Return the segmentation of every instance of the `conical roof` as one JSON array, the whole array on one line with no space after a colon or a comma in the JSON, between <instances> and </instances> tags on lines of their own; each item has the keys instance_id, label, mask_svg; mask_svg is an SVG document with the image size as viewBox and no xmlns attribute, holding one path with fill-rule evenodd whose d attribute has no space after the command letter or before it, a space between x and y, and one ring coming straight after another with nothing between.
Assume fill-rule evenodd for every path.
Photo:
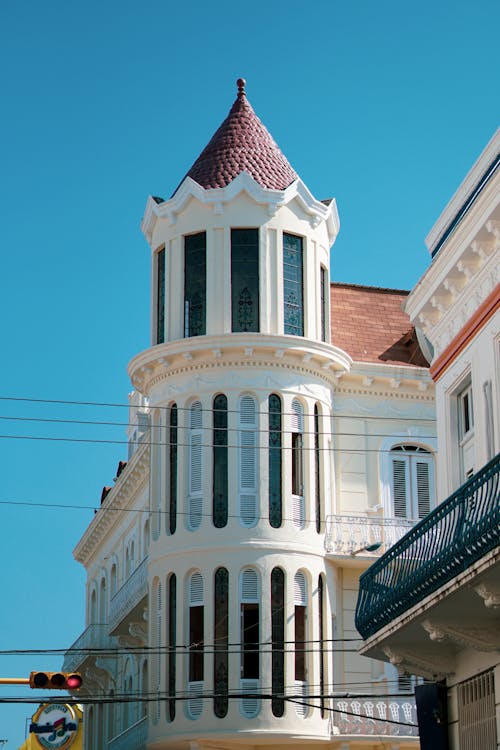
<instances>
[{"instance_id":1,"label":"conical roof","mask_svg":"<svg viewBox=\"0 0 500 750\"><path fill-rule=\"evenodd\" d=\"M237 97L227 117L187 173L184 179L188 176L204 188L221 188L226 186L242 172L246 171L264 188L284 190L298 177L266 128L256 115L246 96L244 79L237 79L238 92Z\"/></svg>"}]
</instances>

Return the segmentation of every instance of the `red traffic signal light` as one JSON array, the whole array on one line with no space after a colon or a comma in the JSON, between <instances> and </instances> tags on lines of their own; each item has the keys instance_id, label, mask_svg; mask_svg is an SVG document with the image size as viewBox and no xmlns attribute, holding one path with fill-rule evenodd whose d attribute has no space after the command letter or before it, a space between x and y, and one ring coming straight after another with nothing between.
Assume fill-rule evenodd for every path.
<instances>
[{"instance_id":1,"label":"red traffic signal light","mask_svg":"<svg viewBox=\"0 0 500 750\"><path fill-rule=\"evenodd\" d=\"M35 671L30 673L29 684L31 688L43 689L76 690L82 686L83 682L82 676L78 673L54 672L37 672Z\"/></svg>"}]
</instances>

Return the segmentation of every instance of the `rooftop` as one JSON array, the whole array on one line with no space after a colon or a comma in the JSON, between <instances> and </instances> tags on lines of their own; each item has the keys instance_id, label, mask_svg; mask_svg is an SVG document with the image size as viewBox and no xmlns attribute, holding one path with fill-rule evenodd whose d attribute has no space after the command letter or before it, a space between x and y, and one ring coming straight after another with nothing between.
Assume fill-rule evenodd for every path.
<instances>
[{"instance_id":1,"label":"rooftop","mask_svg":"<svg viewBox=\"0 0 500 750\"><path fill-rule=\"evenodd\" d=\"M244 171L248 172L256 182L265 188L283 190L297 179L297 175L263 124L255 113L246 96L244 79L237 79L238 92L237 97L228 115L200 155L188 171L180 184L188 176L204 188L223 188Z\"/></svg>"},{"instance_id":2,"label":"rooftop","mask_svg":"<svg viewBox=\"0 0 500 750\"><path fill-rule=\"evenodd\" d=\"M415 330L402 306L409 294L407 291L332 282L330 286L331 310L331 343L346 352L355 361L374 363L385 363L428 367L417 340Z\"/></svg>"}]
</instances>

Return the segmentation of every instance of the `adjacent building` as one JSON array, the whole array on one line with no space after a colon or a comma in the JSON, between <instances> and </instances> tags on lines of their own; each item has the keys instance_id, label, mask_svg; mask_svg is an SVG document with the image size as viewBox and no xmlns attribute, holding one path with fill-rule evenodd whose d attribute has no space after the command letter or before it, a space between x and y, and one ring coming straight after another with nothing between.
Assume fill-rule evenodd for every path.
<instances>
[{"instance_id":1,"label":"adjacent building","mask_svg":"<svg viewBox=\"0 0 500 750\"><path fill-rule=\"evenodd\" d=\"M330 251L340 227L335 200L317 201L288 162L249 104L242 79L230 113L169 198L150 197L141 226L151 248L151 347L137 355L128 366L131 382L128 461L119 463L113 487L104 488L100 508L75 549L75 558L87 568L87 628L66 654L65 669L81 669L95 704L87 708L85 748L114 750L315 746L344 750L418 747L413 683L391 665L359 658L354 616L359 574L434 507L436 446L434 388L422 347L426 342L402 310L408 292L330 282Z\"/></svg>"},{"instance_id":2,"label":"adjacent building","mask_svg":"<svg viewBox=\"0 0 500 750\"><path fill-rule=\"evenodd\" d=\"M366 642L361 653L393 663L400 669L436 682L434 709L429 714L424 705L422 715L429 738L421 747L461 750L497 750L500 739L500 453L500 261L500 176L499 171L500 131L497 131L439 218L427 239L432 263L407 300L406 309L413 323L421 328L433 350L431 374L435 382L439 453L437 468L438 507L395 545L362 576L356 623Z\"/></svg>"}]
</instances>

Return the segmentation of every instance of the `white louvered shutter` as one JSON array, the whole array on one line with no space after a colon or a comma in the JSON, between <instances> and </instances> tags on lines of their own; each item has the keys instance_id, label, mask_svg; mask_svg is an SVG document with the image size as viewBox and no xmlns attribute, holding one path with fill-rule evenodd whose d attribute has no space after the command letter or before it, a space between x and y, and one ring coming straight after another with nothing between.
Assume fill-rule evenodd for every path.
<instances>
[{"instance_id":1,"label":"white louvered shutter","mask_svg":"<svg viewBox=\"0 0 500 750\"><path fill-rule=\"evenodd\" d=\"M243 603L258 603L259 601L258 573L253 569L247 568L241 572L240 579L240 601Z\"/></svg>"},{"instance_id":2,"label":"white louvered shutter","mask_svg":"<svg viewBox=\"0 0 500 750\"><path fill-rule=\"evenodd\" d=\"M409 481L408 470L408 461L405 456L401 458L392 458L392 473L394 516L400 518L408 518L407 506L409 490L408 485Z\"/></svg>"},{"instance_id":3,"label":"white louvered shutter","mask_svg":"<svg viewBox=\"0 0 500 750\"><path fill-rule=\"evenodd\" d=\"M432 478L431 473L432 465L430 459L416 459L416 478L418 518L422 518L430 512L431 508L431 504Z\"/></svg>"},{"instance_id":4,"label":"white louvered shutter","mask_svg":"<svg viewBox=\"0 0 500 750\"><path fill-rule=\"evenodd\" d=\"M196 606L203 605L204 601L204 596L203 579L201 573L193 573L190 580L189 597L189 602L190 606Z\"/></svg>"},{"instance_id":5,"label":"white louvered shutter","mask_svg":"<svg viewBox=\"0 0 500 750\"><path fill-rule=\"evenodd\" d=\"M201 403L197 401L191 405L190 414L189 469L189 508L188 521L190 529L197 529L201 525L202 515L202 411Z\"/></svg>"},{"instance_id":6,"label":"white louvered shutter","mask_svg":"<svg viewBox=\"0 0 500 750\"><path fill-rule=\"evenodd\" d=\"M301 606L307 606L307 585L306 578L303 572L301 571L296 573L294 580L294 604Z\"/></svg>"},{"instance_id":7,"label":"white louvered shutter","mask_svg":"<svg viewBox=\"0 0 500 750\"><path fill-rule=\"evenodd\" d=\"M257 410L255 400L250 396L243 396L240 400L239 421L240 425L239 456L239 494L240 520L243 525L249 527L255 524L257 517L257 442L258 438L257 427Z\"/></svg>"}]
</instances>

